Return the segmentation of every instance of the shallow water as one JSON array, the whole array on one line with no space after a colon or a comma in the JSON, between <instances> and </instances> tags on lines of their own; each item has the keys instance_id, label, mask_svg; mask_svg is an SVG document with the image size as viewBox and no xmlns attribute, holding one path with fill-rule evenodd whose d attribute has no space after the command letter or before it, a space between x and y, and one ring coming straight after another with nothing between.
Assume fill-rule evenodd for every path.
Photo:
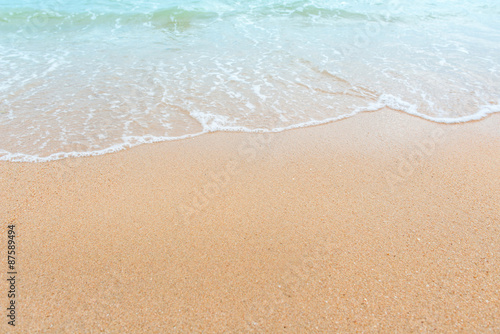
<instances>
[{"instance_id":1,"label":"shallow water","mask_svg":"<svg viewBox=\"0 0 500 334\"><path fill-rule=\"evenodd\" d=\"M275 131L321 123L387 107L438 122L464 122L481 118L500 109L500 4L497 0L419 1L279 1L275 0L229 1L120 1L102 0L77 1L67 4L60 1L0 1L0 160L25 161L51 160L73 155L103 154L139 144L187 137L214 131Z\"/></svg>"}]
</instances>

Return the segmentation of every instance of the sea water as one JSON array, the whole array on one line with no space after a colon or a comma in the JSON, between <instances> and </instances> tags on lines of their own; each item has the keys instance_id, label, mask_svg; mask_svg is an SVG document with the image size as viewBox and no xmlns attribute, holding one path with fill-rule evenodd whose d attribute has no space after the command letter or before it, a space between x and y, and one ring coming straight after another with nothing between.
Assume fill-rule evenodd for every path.
<instances>
[{"instance_id":1,"label":"sea water","mask_svg":"<svg viewBox=\"0 0 500 334\"><path fill-rule=\"evenodd\" d=\"M47 161L66 157L102 154L141 144L189 137L215 131L275 131L324 123L387 107L437 122L454 123L481 119L500 110L500 2L496 0L361 0L347 1L325 0L251 0L241 1L219 0L170 0L164 1L76 0L71 2L59 0L0 0L0 160L23 161Z\"/></svg>"}]
</instances>

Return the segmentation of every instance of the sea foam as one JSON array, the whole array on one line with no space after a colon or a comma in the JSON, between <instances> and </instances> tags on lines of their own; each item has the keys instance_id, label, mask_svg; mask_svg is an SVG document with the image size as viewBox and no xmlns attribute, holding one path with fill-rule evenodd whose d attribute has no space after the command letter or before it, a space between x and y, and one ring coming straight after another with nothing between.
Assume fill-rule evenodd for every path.
<instances>
[{"instance_id":1,"label":"sea foam","mask_svg":"<svg viewBox=\"0 0 500 334\"><path fill-rule=\"evenodd\" d=\"M386 107L434 122L451 124L479 120L500 111L500 3L491 0L442 2L402 0L398 2L303 0L296 1L258 0L234 3L221 0L149 2L115 1L62 2L58 0L39 2L23 0L16 2L0 2L0 160L40 162L78 156L91 156L114 152L142 144L189 138L216 131L273 132L327 123Z\"/></svg>"}]
</instances>

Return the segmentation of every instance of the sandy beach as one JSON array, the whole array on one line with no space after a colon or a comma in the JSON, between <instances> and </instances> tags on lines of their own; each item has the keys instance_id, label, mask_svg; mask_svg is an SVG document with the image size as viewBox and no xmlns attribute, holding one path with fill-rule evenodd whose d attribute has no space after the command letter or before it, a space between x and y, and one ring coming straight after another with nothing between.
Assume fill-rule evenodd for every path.
<instances>
[{"instance_id":1,"label":"sandy beach","mask_svg":"<svg viewBox=\"0 0 500 334\"><path fill-rule=\"evenodd\" d=\"M84 158L74 158L45 163L22 163L0 162L1 244L6 246L7 224L15 224L17 231L18 268L17 333L213 333L458 332L500 332L500 114L492 115L481 121L454 125L438 124L386 109L323 125L271 134L217 132L183 140L144 145L113 154ZM5 269L1 287L5 306L7 286ZM0 332L13 331L3 316Z\"/></svg>"}]
</instances>

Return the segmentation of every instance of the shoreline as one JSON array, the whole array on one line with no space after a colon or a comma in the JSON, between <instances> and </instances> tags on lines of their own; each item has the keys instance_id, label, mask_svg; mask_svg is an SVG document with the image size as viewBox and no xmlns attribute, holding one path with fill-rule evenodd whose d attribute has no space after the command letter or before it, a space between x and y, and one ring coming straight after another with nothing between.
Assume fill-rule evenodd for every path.
<instances>
[{"instance_id":1,"label":"shoreline","mask_svg":"<svg viewBox=\"0 0 500 334\"><path fill-rule=\"evenodd\" d=\"M493 114L480 121L451 125L434 123L413 116L384 109L326 124L274 133L237 133L217 132L182 140L148 144L105 155L60 160L38 164L0 161L0 212L4 213L1 239L5 244L7 223L15 223L19 232L19 331L66 332L100 330L112 332L219 332L440 331L500 330L500 297L498 290L500 271L500 114Z\"/></svg>"},{"instance_id":2,"label":"shoreline","mask_svg":"<svg viewBox=\"0 0 500 334\"><path fill-rule=\"evenodd\" d=\"M437 118L415 112L403 111L385 106L380 106L372 110L368 107L363 110L357 111L334 118L327 119L320 121L313 121L291 125L287 127L272 130L258 129L242 131L239 127L233 128L228 128L214 131L206 130L199 133L187 134L177 137L155 137L152 139L143 139L146 137L141 137L141 143L127 143L115 144L109 147L96 151L61 152L42 157L30 155L23 153L12 153L8 152L3 154L18 156L29 156L31 160L0 160L0 162L39 163L50 162L70 158L84 158L116 153L144 145L156 144L166 142L174 142L188 139L192 139L200 136L218 133L239 133L254 134L258 133L271 134L331 124L355 117L364 113L374 113L388 111L405 114L405 115L441 125L450 125L465 124L482 121L493 115L500 113L499 105L492 105L481 108L475 114L453 118ZM80 144L75 145L81 148Z\"/></svg>"}]
</instances>

